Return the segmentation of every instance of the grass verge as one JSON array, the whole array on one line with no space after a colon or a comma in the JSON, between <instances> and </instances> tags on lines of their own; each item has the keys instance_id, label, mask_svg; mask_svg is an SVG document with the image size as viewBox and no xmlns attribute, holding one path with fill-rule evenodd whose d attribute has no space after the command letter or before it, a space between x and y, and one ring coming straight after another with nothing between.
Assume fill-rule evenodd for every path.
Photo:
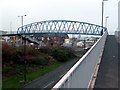
<instances>
[{"instance_id":1,"label":"grass verge","mask_svg":"<svg viewBox=\"0 0 120 90\"><path fill-rule=\"evenodd\" d=\"M27 83L35 79L48 73L54 70L60 66L64 64L65 63L57 62L49 66L46 66L37 70L27 74L27 80L28 82ZM2 84L3 89L8 88L19 88L23 86L24 85L26 85L20 82L21 81L23 80L23 75L15 75L17 76L13 76L2 82L4 83L2 83L3 85Z\"/></svg>"}]
</instances>

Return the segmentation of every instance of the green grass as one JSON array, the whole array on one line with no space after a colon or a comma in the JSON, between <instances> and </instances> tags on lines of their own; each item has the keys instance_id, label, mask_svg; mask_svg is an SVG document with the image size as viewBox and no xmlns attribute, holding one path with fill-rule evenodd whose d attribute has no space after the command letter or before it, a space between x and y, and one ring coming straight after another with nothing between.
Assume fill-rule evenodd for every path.
<instances>
[{"instance_id":1,"label":"green grass","mask_svg":"<svg viewBox=\"0 0 120 90\"><path fill-rule=\"evenodd\" d=\"M65 63L57 62L52 65L48 66L46 66L44 67L32 72L27 74L27 78L28 82L29 82L39 77L44 75L45 74L50 72L54 70L58 67L64 64ZM23 86L25 84L19 82L23 80L23 75L17 75L12 77L11 77L4 81L3 82L2 84L4 85L1 87L6 88L19 88Z\"/></svg>"}]
</instances>

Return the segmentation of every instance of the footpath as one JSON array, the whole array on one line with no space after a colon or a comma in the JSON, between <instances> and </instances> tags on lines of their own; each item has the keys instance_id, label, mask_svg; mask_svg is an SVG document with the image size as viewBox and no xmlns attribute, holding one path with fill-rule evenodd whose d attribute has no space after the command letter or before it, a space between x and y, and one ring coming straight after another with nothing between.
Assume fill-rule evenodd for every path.
<instances>
[{"instance_id":1,"label":"footpath","mask_svg":"<svg viewBox=\"0 0 120 90\"><path fill-rule=\"evenodd\" d=\"M97 90L99 88L100 90L104 88L106 90L106 89L110 90L108 89L112 90L110 89L115 90L119 90L120 88L119 89L120 85L119 80L120 76L119 71L118 73L120 66L120 61L119 63L120 59L120 43L119 45L114 35L108 35L107 38L103 54L99 69L97 78L95 83L95 87L94 90Z\"/></svg>"}]
</instances>

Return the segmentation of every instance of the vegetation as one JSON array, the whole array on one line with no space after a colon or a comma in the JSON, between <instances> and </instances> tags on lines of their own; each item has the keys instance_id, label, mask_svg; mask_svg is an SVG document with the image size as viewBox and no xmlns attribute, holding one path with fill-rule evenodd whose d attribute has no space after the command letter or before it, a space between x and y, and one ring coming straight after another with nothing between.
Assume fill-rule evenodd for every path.
<instances>
[{"instance_id":1,"label":"vegetation","mask_svg":"<svg viewBox=\"0 0 120 90\"><path fill-rule=\"evenodd\" d=\"M26 83L30 82L35 79L39 77L44 75L45 74L54 70L58 67L62 65L64 63L58 62L55 63L49 66L39 67L38 66L36 67L37 66L32 66L32 70L33 68L34 67L34 70L32 72L28 72L27 77L27 82ZM24 83L23 82L23 75L18 74L13 76L12 76L3 81L3 88L18 88L26 84ZM31 70L30 67L28 67L29 71Z\"/></svg>"},{"instance_id":2,"label":"vegetation","mask_svg":"<svg viewBox=\"0 0 120 90\"><path fill-rule=\"evenodd\" d=\"M20 87L26 83L31 81L38 77L39 77L55 69L61 65L65 62L69 60L70 58L75 57L75 56L72 50L68 48L62 47L43 47L38 50L35 49L31 47L26 46L26 48L22 47L17 47L3 43L2 46L2 66L3 84L3 88L16 88ZM26 64L27 69L26 74L27 72L27 82L24 82L23 79L24 64Z\"/></svg>"},{"instance_id":3,"label":"vegetation","mask_svg":"<svg viewBox=\"0 0 120 90\"><path fill-rule=\"evenodd\" d=\"M40 51L51 56L58 61L63 62L67 61L71 58L74 58L75 56L74 51L72 49L63 47L54 47L50 48L52 47L46 47L48 48L44 47L40 49Z\"/></svg>"}]
</instances>

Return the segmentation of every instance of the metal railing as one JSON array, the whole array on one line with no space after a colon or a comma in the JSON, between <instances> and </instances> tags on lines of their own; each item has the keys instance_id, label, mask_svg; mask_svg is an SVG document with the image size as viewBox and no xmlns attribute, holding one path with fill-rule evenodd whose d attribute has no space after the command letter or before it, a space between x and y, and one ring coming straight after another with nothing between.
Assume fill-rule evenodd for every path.
<instances>
[{"instance_id":1,"label":"metal railing","mask_svg":"<svg viewBox=\"0 0 120 90\"><path fill-rule=\"evenodd\" d=\"M108 32L106 31L102 37L95 43L83 57L68 71L60 80L52 89L55 90L55 89L68 88L89 88L90 82L93 76L94 70L95 72L95 67L101 57L102 56L100 56L102 52L103 54L103 51L106 39Z\"/></svg>"}]
</instances>

